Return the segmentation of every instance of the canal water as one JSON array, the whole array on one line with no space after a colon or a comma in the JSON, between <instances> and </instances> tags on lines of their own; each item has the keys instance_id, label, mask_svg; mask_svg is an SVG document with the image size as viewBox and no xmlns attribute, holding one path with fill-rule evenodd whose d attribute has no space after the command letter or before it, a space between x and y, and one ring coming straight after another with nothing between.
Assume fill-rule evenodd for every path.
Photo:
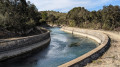
<instances>
[{"instance_id":1,"label":"canal water","mask_svg":"<svg viewBox=\"0 0 120 67\"><path fill-rule=\"evenodd\" d=\"M5 63L3 67L56 67L60 65L76 58L84 54L93 49L97 47L97 43L95 41L85 37L74 35L61 31L60 32L60 28L54 27L56 28L49 28L49 29L51 32L51 42L49 46L41 51L40 51L36 54L26 58L18 60L18 61L7 63Z\"/></svg>"}]
</instances>

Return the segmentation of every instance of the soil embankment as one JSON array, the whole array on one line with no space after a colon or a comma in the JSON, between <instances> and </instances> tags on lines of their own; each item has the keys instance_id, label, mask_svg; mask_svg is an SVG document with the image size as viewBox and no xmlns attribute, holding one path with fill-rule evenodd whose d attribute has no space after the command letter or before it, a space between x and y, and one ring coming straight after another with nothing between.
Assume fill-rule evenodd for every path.
<instances>
[{"instance_id":1,"label":"soil embankment","mask_svg":"<svg viewBox=\"0 0 120 67\"><path fill-rule=\"evenodd\" d=\"M100 31L100 30L98 31L104 33L110 37L111 41L111 45L108 51L101 57L97 60L94 61L86 66L87 67L120 67L120 33L113 32L107 31Z\"/></svg>"}]
</instances>

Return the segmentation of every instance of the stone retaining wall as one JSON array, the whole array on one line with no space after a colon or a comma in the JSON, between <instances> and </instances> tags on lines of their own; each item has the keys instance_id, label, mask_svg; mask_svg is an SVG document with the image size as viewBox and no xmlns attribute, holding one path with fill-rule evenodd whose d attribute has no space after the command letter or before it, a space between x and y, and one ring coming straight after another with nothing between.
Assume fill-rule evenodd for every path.
<instances>
[{"instance_id":1,"label":"stone retaining wall","mask_svg":"<svg viewBox=\"0 0 120 67\"><path fill-rule=\"evenodd\" d=\"M95 60L105 53L108 48L109 48L110 44L110 40L108 36L103 33L93 30L84 29L69 27L62 27L61 31L62 30L66 32L73 33L71 34L76 34L88 37L92 39L93 39L99 43L99 46L85 54L73 60L59 66L57 67L82 67L86 65L88 63L93 62L91 61Z\"/></svg>"},{"instance_id":2,"label":"stone retaining wall","mask_svg":"<svg viewBox=\"0 0 120 67\"><path fill-rule=\"evenodd\" d=\"M4 39L0 40L0 60L6 59L11 57L15 57L14 56L22 54L30 51L36 48L41 47L42 49L42 46L46 46L46 44L50 42L50 32L46 30L45 32L45 29L43 34L42 34L31 36L16 38L8 39ZM39 44L35 44L38 43L39 42Z\"/></svg>"}]
</instances>

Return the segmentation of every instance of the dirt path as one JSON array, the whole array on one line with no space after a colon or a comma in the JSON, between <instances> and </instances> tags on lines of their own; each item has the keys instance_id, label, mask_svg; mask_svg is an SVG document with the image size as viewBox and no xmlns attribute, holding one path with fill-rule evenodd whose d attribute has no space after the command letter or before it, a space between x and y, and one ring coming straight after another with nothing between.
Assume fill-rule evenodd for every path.
<instances>
[{"instance_id":1,"label":"dirt path","mask_svg":"<svg viewBox=\"0 0 120 67\"><path fill-rule=\"evenodd\" d=\"M120 34L107 31L99 31L102 32L106 34L110 37L111 41L111 46L107 52L101 57L97 60L94 60L92 63L88 64L86 64L88 65L84 67L120 67Z\"/></svg>"}]
</instances>

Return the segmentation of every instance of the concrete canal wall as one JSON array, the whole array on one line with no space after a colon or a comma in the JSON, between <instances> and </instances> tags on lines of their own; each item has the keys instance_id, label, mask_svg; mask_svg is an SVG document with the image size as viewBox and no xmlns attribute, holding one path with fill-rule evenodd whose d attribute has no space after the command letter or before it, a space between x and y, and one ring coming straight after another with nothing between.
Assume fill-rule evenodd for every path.
<instances>
[{"instance_id":1,"label":"concrete canal wall","mask_svg":"<svg viewBox=\"0 0 120 67\"><path fill-rule=\"evenodd\" d=\"M69 27L63 27L60 29L66 32L69 32L70 33L79 35L87 37L93 39L99 43L99 46L85 54L81 56L66 63L59 66L57 67L82 67L86 65L87 63L92 62L92 61L97 59L98 58L106 52L110 45L110 40L108 36L103 33L93 30L84 29Z\"/></svg>"},{"instance_id":2,"label":"concrete canal wall","mask_svg":"<svg viewBox=\"0 0 120 67\"><path fill-rule=\"evenodd\" d=\"M50 32L48 30L44 30L44 33L37 35L30 36L17 38L5 39L0 40L0 61L13 57L26 53L31 51L37 48L40 49L44 47L45 46L49 45L51 39L50 36Z\"/></svg>"}]
</instances>

